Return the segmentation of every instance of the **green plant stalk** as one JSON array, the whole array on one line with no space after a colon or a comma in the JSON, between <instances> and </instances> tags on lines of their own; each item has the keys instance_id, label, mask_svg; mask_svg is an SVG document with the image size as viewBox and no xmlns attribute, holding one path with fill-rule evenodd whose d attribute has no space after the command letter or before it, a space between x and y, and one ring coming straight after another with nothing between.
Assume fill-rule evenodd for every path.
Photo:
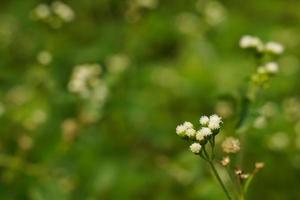
<instances>
[{"instance_id":1,"label":"green plant stalk","mask_svg":"<svg viewBox=\"0 0 300 200\"><path fill-rule=\"evenodd\" d=\"M220 177L212 161L211 160L209 161L208 162L211 167L214 174L222 188L228 199L228 200L232 200L232 199L229 193Z\"/></svg>"},{"instance_id":2,"label":"green plant stalk","mask_svg":"<svg viewBox=\"0 0 300 200\"><path fill-rule=\"evenodd\" d=\"M228 191L225 186L225 185L220 177L220 176L217 171L213 163L213 162L212 158L211 160L205 148L203 148L204 155L206 156L207 160L206 160L209 164L213 172L213 173L217 179L228 199L229 200L233 200L230 195Z\"/></svg>"}]
</instances>

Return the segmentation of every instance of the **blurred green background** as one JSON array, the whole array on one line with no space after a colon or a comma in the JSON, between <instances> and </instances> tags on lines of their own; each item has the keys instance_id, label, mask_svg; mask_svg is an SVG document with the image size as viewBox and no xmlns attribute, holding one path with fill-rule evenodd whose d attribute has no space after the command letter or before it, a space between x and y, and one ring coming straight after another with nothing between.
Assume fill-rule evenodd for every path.
<instances>
[{"instance_id":1,"label":"blurred green background","mask_svg":"<svg viewBox=\"0 0 300 200\"><path fill-rule=\"evenodd\" d=\"M255 178L249 192L249 199L295 200L300 198L300 102L299 97L300 0L254 0L250 1L170 0L91 0L63 1L69 8L61 7L54 17L38 5L53 5L53 1L17 0L1 0L0 11L0 200L18 199L49 200L85 199L89 200L104 199L124 200L141 199L173 200L178 199L199 199L212 200L225 198L218 184L212 177L205 163L188 151L188 146L177 137L174 130L178 124L187 120L197 124L201 114L217 113L224 117L225 128L219 138L235 134L233 130L239 108L239 93L245 88L245 81L255 66L254 59L239 48L238 43L241 36L247 34L257 35L265 41L273 40L282 43L286 50L280 61L280 73L270 82L270 87L263 91L258 101L253 107L253 125L247 133L247 142L242 148L246 153L245 170L252 170L254 161L263 161L267 165ZM109 90L100 103L74 94L67 88L75 66L87 63L99 63L103 69L100 78ZM265 109L273 110L270 115L264 116ZM223 155L219 151L218 159Z\"/></svg>"}]
</instances>

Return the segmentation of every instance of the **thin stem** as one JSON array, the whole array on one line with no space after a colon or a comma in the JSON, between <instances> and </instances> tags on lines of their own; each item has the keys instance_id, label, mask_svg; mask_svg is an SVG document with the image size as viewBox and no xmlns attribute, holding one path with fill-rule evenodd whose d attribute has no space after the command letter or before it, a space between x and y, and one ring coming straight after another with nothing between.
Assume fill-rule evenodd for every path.
<instances>
[{"instance_id":1,"label":"thin stem","mask_svg":"<svg viewBox=\"0 0 300 200\"><path fill-rule=\"evenodd\" d=\"M220 177L212 161L207 162L209 163L211 167L214 174L222 188L228 199L228 200L232 200L231 195L230 197L229 193Z\"/></svg>"}]
</instances>

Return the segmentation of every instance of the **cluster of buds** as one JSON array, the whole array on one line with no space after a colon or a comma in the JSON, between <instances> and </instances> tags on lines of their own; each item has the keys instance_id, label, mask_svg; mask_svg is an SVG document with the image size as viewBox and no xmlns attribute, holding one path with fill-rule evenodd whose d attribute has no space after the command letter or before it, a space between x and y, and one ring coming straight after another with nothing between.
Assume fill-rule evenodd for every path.
<instances>
[{"instance_id":1,"label":"cluster of buds","mask_svg":"<svg viewBox=\"0 0 300 200\"><path fill-rule=\"evenodd\" d=\"M258 53L265 53L269 54L278 55L282 54L284 50L284 47L280 44L276 42L271 41L264 44L258 37L248 35L244 35L240 40L240 47L244 49L248 49L256 51Z\"/></svg>"},{"instance_id":2,"label":"cluster of buds","mask_svg":"<svg viewBox=\"0 0 300 200\"><path fill-rule=\"evenodd\" d=\"M250 176L248 173L244 173L243 170L239 169L241 168L236 168L238 169L235 169L235 173L241 182L246 179Z\"/></svg>"},{"instance_id":3,"label":"cluster of buds","mask_svg":"<svg viewBox=\"0 0 300 200\"><path fill-rule=\"evenodd\" d=\"M34 8L31 14L31 16L34 20L41 21L45 22L49 24L54 28L59 28L63 23L67 23L73 21L75 17L74 11L73 11L71 7L64 3L59 1L54 1L56 2L51 3L51 5L44 4L40 4Z\"/></svg>"},{"instance_id":4,"label":"cluster of buds","mask_svg":"<svg viewBox=\"0 0 300 200\"><path fill-rule=\"evenodd\" d=\"M177 135L191 142L190 149L194 154L200 154L204 146L209 142L212 146L213 148L215 140L215 136L219 133L222 123L221 117L217 116L219 115L214 114L209 117L207 116L202 116L199 121L201 126L200 127L198 131L195 130L193 124L189 122L185 122L182 124L177 126L176 131Z\"/></svg>"},{"instance_id":5,"label":"cluster of buds","mask_svg":"<svg viewBox=\"0 0 300 200\"><path fill-rule=\"evenodd\" d=\"M68 88L70 92L78 96L81 100L85 101L84 108L81 115L82 120L90 123L94 121L98 118L100 114L99 110L103 107L106 102L108 95L109 90L107 82L105 79L100 77L102 73L102 67L98 64L82 64L74 67L74 69L72 73L71 78L68 84Z\"/></svg>"},{"instance_id":6,"label":"cluster of buds","mask_svg":"<svg viewBox=\"0 0 300 200\"><path fill-rule=\"evenodd\" d=\"M240 46L241 48L249 50L258 58L259 64L256 69L256 71L252 76L252 81L257 85L262 86L266 86L269 81L271 77L278 73L279 69L278 65L274 60L278 58L284 51L284 47L280 44L276 42L271 41L271 42L264 43L257 37L246 35L247 36L243 36L240 40Z\"/></svg>"}]
</instances>

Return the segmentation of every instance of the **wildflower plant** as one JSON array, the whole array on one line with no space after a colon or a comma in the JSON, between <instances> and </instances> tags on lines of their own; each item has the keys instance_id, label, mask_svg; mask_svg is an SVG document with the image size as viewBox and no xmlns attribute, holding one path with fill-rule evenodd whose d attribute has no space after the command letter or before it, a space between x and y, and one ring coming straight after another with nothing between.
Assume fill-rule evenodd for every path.
<instances>
[{"instance_id":1,"label":"wildflower plant","mask_svg":"<svg viewBox=\"0 0 300 200\"><path fill-rule=\"evenodd\" d=\"M248 130L247 121L251 121L249 115L251 109L251 105L256 100L258 91L269 87L270 81L273 76L278 73L279 67L276 61L284 49L282 45L276 42L270 42L264 43L257 37L247 35L242 37L239 44L241 48L250 52L256 60L257 65L247 84L246 90L242 92L241 97L240 109L235 130L237 137L232 137L232 136L225 138L221 145L224 154L222 159L216 159L215 153L216 151L216 138L221 131L223 124L222 118L216 114L209 116L201 116L199 120L200 127L196 128L191 122L185 122L177 126L176 131L177 135L189 143L191 152L198 156L206 162L207 162L216 178L223 190L228 200L245 200L248 189L254 177L258 171L264 167L264 162L259 162L255 163L254 168L252 172L246 172L241 168L243 159L243 153L242 149L245 145L245 132ZM230 178L231 182L230 187L223 181L221 176L220 176L216 166L218 162ZM234 155L240 153L239 157L235 157Z\"/></svg>"},{"instance_id":2,"label":"wildflower plant","mask_svg":"<svg viewBox=\"0 0 300 200\"><path fill-rule=\"evenodd\" d=\"M210 116L204 116L200 117L199 121L200 125L199 129L196 131L192 123L190 122L185 122L177 126L176 131L177 135L190 143L190 150L196 155L200 157L209 164L214 174L226 195L228 199L232 199L229 192L216 169L214 162L215 158L215 138L219 133L221 129L222 123L222 118L215 114Z\"/></svg>"}]
</instances>

